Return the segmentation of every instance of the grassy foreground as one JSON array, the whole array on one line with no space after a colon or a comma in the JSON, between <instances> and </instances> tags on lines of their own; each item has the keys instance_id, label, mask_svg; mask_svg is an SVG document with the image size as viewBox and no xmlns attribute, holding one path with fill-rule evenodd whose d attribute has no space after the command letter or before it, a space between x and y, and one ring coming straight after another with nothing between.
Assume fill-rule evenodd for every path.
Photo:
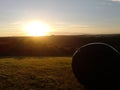
<instances>
[{"instance_id":1,"label":"grassy foreground","mask_svg":"<svg viewBox=\"0 0 120 90\"><path fill-rule=\"evenodd\" d=\"M69 57L45 57L41 58L29 57L26 57L22 58L1 58L0 61L0 90L57 90L83 90L83 89L82 85L79 84L76 79L74 75L73 74L71 66L71 58Z\"/></svg>"}]
</instances>

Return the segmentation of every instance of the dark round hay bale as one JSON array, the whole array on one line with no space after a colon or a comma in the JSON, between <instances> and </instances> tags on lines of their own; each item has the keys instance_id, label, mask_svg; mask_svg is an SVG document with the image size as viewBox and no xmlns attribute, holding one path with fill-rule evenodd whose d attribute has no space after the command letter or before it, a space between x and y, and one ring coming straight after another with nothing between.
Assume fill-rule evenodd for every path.
<instances>
[{"instance_id":1,"label":"dark round hay bale","mask_svg":"<svg viewBox=\"0 0 120 90\"><path fill-rule=\"evenodd\" d=\"M72 68L75 75L79 82L84 85L87 89L96 90L106 90L110 89L115 90L120 90L120 89L117 88L120 88L120 55L118 51L116 49L109 45L104 43L92 43L81 47L81 48L77 50L73 56L72 64Z\"/></svg>"}]
</instances>

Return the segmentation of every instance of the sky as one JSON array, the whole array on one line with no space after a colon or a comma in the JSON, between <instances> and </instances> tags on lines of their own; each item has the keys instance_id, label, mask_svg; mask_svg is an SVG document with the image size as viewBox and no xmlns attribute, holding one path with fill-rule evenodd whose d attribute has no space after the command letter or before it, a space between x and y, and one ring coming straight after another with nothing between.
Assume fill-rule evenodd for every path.
<instances>
[{"instance_id":1,"label":"sky","mask_svg":"<svg viewBox=\"0 0 120 90\"><path fill-rule=\"evenodd\" d=\"M36 20L40 21L45 22L51 27L53 28L53 31L49 34L54 35L52 34L57 35L67 35L76 34L74 35L83 34L113 34L115 33L120 34L120 0L0 0L0 36L24 36L25 34L23 30L23 27L29 22Z\"/></svg>"}]
</instances>

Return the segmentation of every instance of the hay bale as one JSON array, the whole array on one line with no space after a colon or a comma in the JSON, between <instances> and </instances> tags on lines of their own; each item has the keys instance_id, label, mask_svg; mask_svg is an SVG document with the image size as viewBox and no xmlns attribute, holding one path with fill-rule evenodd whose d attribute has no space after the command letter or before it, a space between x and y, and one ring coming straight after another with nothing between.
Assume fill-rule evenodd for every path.
<instances>
[{"instance_id":1,"label":"hay bale","mask_svg":"<svg viewBox=\"0 0 120 90\"><path fill-rule=\"evenodd\" d=\"M104 43L91 43L86 45L81 47L81 48L77 50L73 56L72 64L72 68L75 75L79 82L84 85L87 89L98 90L106 90L111 89L116 90L120 85L120 55L118 51L116 49L109 45Z\"/></svg>"}]
</instances>

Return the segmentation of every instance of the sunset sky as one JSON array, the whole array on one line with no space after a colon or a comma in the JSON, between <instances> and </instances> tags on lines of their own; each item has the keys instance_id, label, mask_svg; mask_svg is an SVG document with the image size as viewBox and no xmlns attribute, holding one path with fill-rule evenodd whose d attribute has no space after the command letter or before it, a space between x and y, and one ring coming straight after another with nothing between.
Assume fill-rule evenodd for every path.
<instances>
[{"instance_id":1,"label":"sunset sky","mask_svg":"<svg viewBox=\"0 0 120 90\"><path fill-rule=\"evenodd\" d=\"M0 0L0 36L22 36L26 35L23 29L27 23L34 21L38 21L47 23L52 29L51 30L49 33L49 35L59 35L84 34L99 34L116 33L120 34L120 0Z\"/></svg>"}]
</instances>

